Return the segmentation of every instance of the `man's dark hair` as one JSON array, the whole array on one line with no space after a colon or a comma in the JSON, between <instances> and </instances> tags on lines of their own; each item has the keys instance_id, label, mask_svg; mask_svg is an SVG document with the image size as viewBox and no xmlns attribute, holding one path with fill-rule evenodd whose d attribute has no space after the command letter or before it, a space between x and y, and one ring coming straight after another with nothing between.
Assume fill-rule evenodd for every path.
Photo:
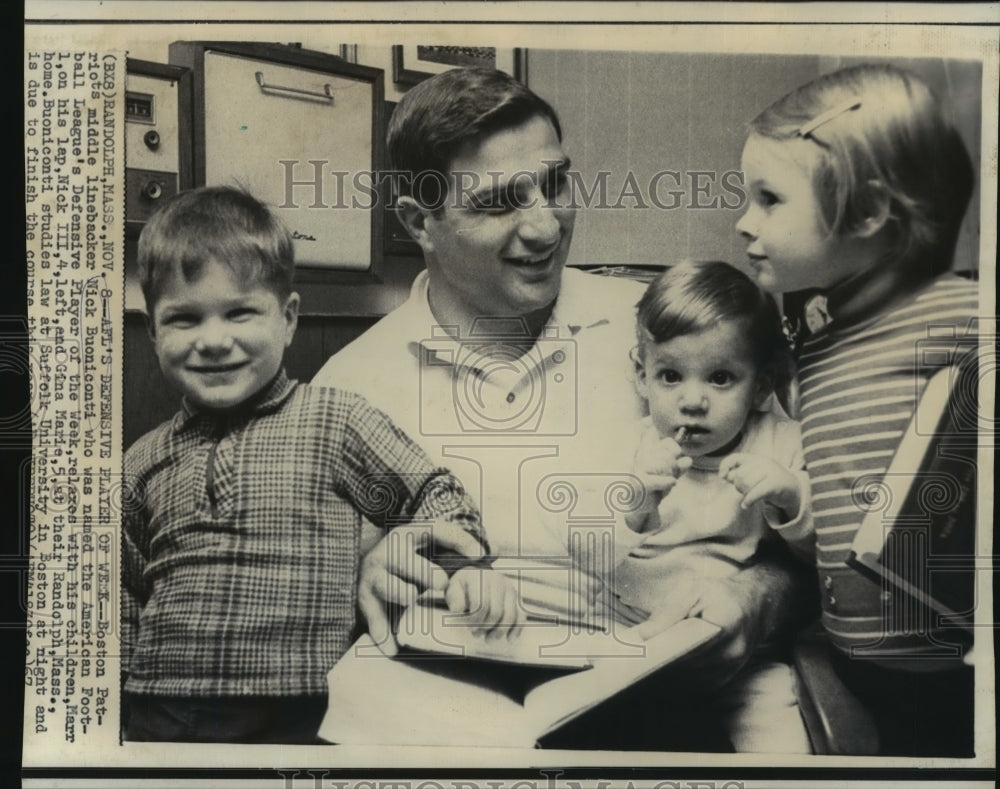
<instances>
[{"instance_id":1,"label":"man's dark hair","mask_svg":"<svg viewBox=\"0 0 1000 789\"><path fill-rule=\"evenodd\" d=\"M562 137L560 124L554 108L520 82L502 71L482 68L450 69L414 86L399 103L390 120L387 143L392 170L411 176L399 178L399 194L428 201L423 189L415 190L411 187L422 173L430 173L442 186L458 150L470 141L501 130L517 126L535 117L543 117L551 122L560 141Z\"/></svg>"}]
</instances>

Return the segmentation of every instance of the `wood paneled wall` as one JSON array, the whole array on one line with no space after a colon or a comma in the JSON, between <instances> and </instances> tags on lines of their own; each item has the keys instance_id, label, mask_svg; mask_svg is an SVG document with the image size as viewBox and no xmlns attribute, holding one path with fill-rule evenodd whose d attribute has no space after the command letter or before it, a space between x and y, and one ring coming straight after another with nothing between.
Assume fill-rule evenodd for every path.
<instances>
[{"instance_id":1,"label":"wood paneled wall","mask_svg":"<svg viewBox=\"0 0 1000 789\"><path fill-rule=\"evenodd\" d=\"M138 438L177 412L180 404L180 396L166 384L158 367L152 344L147 334L144 315L137 312L128 312L125 317L124 338L125 363L124 368L124 405L123 446L127 448ZM371 317L334 317L302 316L299 321L295 339L285 355L285 364L289 377L308 382L331 355L360 335L378 319Z\"/></svg>"}]
</instances>

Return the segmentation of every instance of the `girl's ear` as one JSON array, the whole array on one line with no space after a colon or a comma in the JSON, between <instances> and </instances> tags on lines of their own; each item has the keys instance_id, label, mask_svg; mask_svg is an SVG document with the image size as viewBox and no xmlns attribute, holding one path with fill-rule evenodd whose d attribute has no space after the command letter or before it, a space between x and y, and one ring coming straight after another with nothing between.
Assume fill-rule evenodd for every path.
<instances>
[{"instance_id":1,"label":"girl's ear","mask_svg":"<svg viewBox=\"0 0 1000 789\"><path fill-rule=\"evenodd\" d=\"M409 234L421 248L425 255L433 251L433 243L429 237L427 224L432 212L419 204L411 196L399 196L396 209L397 216Z\"/></svg>"},{"instance_id":2,"label":"girl's ear","mask_svg":"<svg viewBox=\"0 0 1000 789\"><path fill-rule=\"evenodd\" d=\"M752 404L755 410L761 409L764 404L774 391L774 380L771 374L762 373L757 376Z\"/></svg>"},{"instance_id":3,"label":"girl's ear","mask_svg":"<svg viewBox=\"0 0 1000 789\"><path fill-rule=\"evenodd\" d=\"M870 238L876 235L885 226L889 219L891 207L891 200L887 190L881 181L873 179L868 182L868 188L866 196L866 209L864 218L854 232L855 236L859 238Z\"/></svg>"}]
</instances>

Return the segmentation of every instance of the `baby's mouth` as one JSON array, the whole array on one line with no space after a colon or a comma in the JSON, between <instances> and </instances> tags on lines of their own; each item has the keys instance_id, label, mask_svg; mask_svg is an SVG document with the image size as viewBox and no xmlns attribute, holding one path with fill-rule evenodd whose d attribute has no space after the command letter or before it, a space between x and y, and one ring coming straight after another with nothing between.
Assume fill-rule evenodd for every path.
<instances>
[{"instance_id":1,"label":"baby's mouth","mask_svg":"<svg viewBox=\"0 0 1000 789\"><path fill-rule=\"evenodd\" d=\"M697 425L682 425L674 432L674 437L678 444L683 444L693 438L697 438L710 432L707 428Z\"/></svg>"}]
</instances>

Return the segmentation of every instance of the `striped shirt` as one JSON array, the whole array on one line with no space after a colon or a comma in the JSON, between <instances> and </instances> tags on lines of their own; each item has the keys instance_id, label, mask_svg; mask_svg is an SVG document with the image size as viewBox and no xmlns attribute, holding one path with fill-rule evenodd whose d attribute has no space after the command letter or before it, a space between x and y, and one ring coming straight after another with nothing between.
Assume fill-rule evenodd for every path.
<instances>
[{"instance_id":1,"label":"striped shirt","mask_svg":"<svg viewBox=\"0 0 1000 789\"><path fill-rule=\"evenodd\" d=\"M477 511L456 479L433 464L389 419L356 394L290 382L282 371L261 395L237 409L217 414L186 409L136 442L126 453L124 465L129 494L123 517L123 667L129 674L125 690L137 693L194 697L251 695L278 696L326 693L326 674L348 646L355 620L361 514L379 526L437 519L456 521L485 544Z\"/></svg>"},{"instance_id":2,"label":"striped shirt","mask_svg":"<svg viewBox=\"0 0 1000 789\"><path fill-rule=\"evenodd\" d=\"M889 660L925 656L936 649L924 621L915 621L912 610L846 564L854 537L870 506L861 491L865 483L881 480L914 413L916 403L930 375L977 346L978 293L974 284L950 274L936 279L915 294L863 322L842 326L832 323L804 342L799 362L802 439L811 484L824 624L835 644L844 651ZM944 634L944 641L954 641L954 635Z\"/></svg>"}]
</instances>

